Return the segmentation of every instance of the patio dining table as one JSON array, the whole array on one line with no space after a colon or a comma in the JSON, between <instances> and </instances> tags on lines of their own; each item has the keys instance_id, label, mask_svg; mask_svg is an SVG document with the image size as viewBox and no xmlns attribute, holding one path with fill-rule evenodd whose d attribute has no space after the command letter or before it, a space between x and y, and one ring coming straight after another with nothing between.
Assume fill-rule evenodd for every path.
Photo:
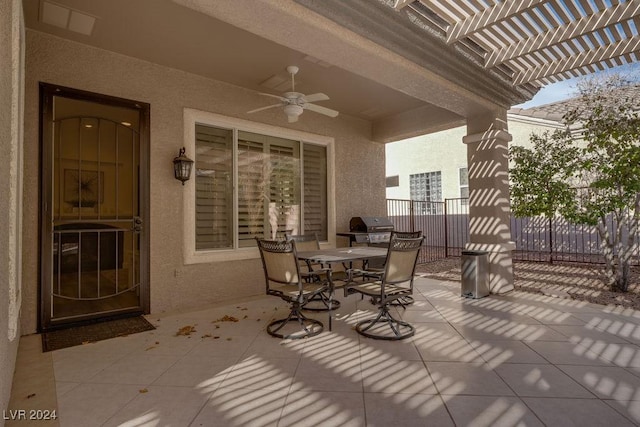
<instances>
[{"instance_id":1,"label":"patio dining table","mask_svg":"<svg viewBox=\"0 0 640 427\"><path fill-rule=\"evenodd\" d=\"M382 247L373 247L364 246L360 247L348 247L324 249L319 250L298 252L297 256L299 260L307 261L321 264L330 268L336 264L350 264L357 261L366 261L378 258L378 259L387 257L388 248ZM334 284L330 280L330 289L328 313L329 313L329 329L331 332L332 326L332 303L334 295Z\"/></svg>"}]
</instances>

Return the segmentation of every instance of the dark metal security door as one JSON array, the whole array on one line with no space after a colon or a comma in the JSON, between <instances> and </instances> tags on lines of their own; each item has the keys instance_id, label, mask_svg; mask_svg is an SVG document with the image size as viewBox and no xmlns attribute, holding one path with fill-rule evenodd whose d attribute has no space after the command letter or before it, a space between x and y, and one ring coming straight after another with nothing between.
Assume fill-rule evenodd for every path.
<instances>
[{"instance_id":1,"label":"dark metal security door","mask_svg":"<svg viewBox=\"0 0 640 427\"><path fill-rule=\"evenodd\" d=\"M147 129L148 105L42 84L41 88L42 98L42 171L41 328L45 330L53 327L106 317L147 312L149 303L147 213L148 200L146 188L148 135Z\"/></svg>"}]
</instances>

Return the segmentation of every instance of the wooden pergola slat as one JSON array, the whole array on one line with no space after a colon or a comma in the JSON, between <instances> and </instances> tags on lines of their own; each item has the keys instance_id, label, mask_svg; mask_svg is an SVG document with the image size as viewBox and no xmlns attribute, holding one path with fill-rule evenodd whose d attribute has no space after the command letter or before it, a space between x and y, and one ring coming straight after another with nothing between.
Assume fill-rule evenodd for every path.
<instances>
[{"instance_id":1,"label":"wooden pergola slat","mask_svg":"<svg viewBox=\"0 0 640 427\"><path fill-rule=\"evenodd\" d=\"M397 11L409 8L423 14L426 10L439 17L439 21L431 20L431 25L437 26L447 44L460 43L466 50L477 57L486 69L495 69L507 77L513 76L512 85L537 84L578 76L636 61L640 28L640 0L456 0L395 0L394 7Z\"/></svg>"},{"instance_id":2,"label":"wooden pergola slat","mask_svg":"<svg viewBox=\"0 0 640 427\"><path fill-rule=\"evenodd\" d=\"M466 19L456 23L450 29L447 34L447 43L451 44L481 29L494 24L499 21L518 14L542 3L547 0L522 0L517 2L509 1L498 4Z\"/></svg>"},{"instance_id":3,"label":"wooden pergola slat","mask_svg":"<svg viewBox=\"0 0 640 427\"><path fill-rule=\"evenodd\" d=\"M513 84L518 85L534 81L546 76L553 74L557 74L591 64L629 53L640 49L640 35L635 37L615 43L599 47L592 50L583 52L577 55L560 60L535 69L517 72L514 78Z\"/></svg>"}]
</instances>

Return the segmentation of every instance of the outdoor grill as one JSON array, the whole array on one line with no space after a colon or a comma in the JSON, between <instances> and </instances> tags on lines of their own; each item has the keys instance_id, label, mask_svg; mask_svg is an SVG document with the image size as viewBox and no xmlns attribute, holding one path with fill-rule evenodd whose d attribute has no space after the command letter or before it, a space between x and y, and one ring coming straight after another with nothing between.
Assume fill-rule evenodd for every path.
<instances>
[{"instance_id":1,"label":"outdoor grill","mask_svg":"<svg viewBox=\"0 0 640 427\"><path fill-rule=\"evenodd\" d=\"M394 229L393 223L387 217L353 217L350 221L350 232L346 233L338 233L338 235L349 237L350 241L350 245L356 244L381 245L388 245L391 233Z\"/></svg>"}]
</instances>

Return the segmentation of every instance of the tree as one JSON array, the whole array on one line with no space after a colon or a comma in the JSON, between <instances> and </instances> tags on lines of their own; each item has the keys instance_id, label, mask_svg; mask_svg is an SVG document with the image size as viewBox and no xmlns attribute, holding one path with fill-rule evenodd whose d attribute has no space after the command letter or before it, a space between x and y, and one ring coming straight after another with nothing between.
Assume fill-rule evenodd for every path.
<instances>
[{"instance_id":1,"label":"tree","mask_svg":"<svg viewBox=\"0 0 640 427\"><path fill-rule=\"evenodd\" d=\"M575 201L574 194L570 184L573 172L573 166L578 155L578 150L575 146L568 130L558 130L552 133L547 131L541 135L532 134L530 138L533 147L511 146L509 153L512 166L510 173L512 183L511 187L512 213L517 217L529 217L542 216L548 219L549 262L553 263L553 250L552 221L555 216L572 210Z\"/></svg>"},{"instance_id":2,"label":"tree","mask_svg":"<svg viewBox=\"0 0 640 427\"><path fill-rule=\"evenodd\" d=\"M636 87L630 87L630 81L617 75L605 78L585 80L578 87L580 96L564 117L567 130L530 137L534 148L530 150L513 147L510 155L514 165L511 170L513 212L518 216L544 215L548 218L560 213L573 223L596 226L600 237L608 284L612 290L627 291L629 284L629 270L631 258L637 249L635 244L640 216L640 119L637 111L640 107L636 95Z\"/></svg>"},{"instance_id":3,"label":"tree","mask_svg":"<svg viewBox=\"0 0 640 427\"><path fill-rule=\"evenodd\" d=\"M607 280L612 289L627 292L629 284L629 271L631 258L637 249L634 243L637 235L640 213L640 121L638 113L640 106L635 91L630 86L630 81L617 75L604 79L593 79L585 81L579 86L580 102L564 116L568 126L580 126L584 145L581 151L576 170L580 172L578 186L585 189L576 189L576 209L569 213L568 219L574 222L597 226L606 266Z\"/></svg>"}]
</instances>

